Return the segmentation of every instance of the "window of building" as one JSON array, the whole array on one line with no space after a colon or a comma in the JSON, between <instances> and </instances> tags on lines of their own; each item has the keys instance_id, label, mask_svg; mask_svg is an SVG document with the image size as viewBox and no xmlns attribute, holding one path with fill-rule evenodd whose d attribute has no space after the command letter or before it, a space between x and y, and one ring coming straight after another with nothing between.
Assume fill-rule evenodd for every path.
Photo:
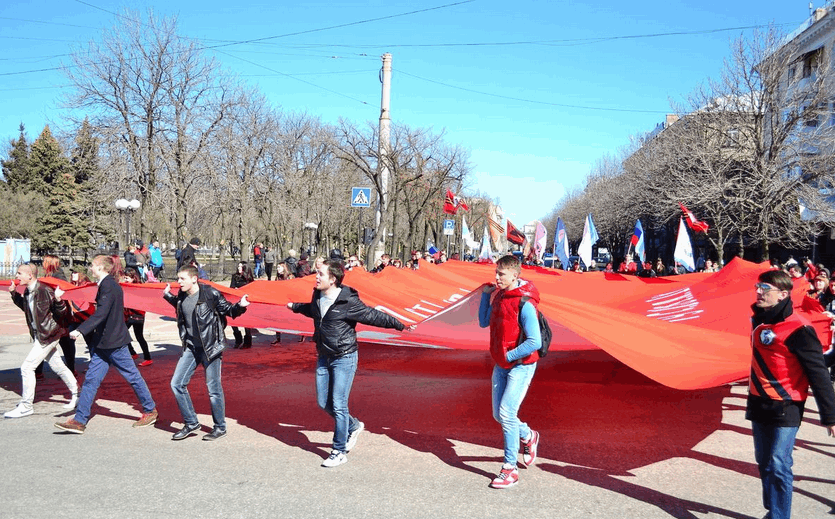
<instances>
[{"instance_id":1,"label":"window of building","mask_svg":"<svg viewBox=\"0 0 835 519\"><path fill-rule=\"evenodd\" d=\"M803 60L803 68L802 77L814 79L822 56L822 48L819 48L804 55Z\"/></svg>"},{"instance_id":2,"label":"window of building","mask_svg":"<svg viewBox=\"0 0 835 519\"><path fill-rule=\"evenodd\" d=\"M793 66L788 69L788 76L787 78L789 83L792 83L795 77L796 68Z\"/></svg>"},{"instance_id":3,"label":"window of building","mask_svg":"<svg viewBox=\"0 0 835 519\"><path fill-rule=\"evenodd\" d=\"M726 131L725 147L740 147L739 140L739 130L735 128L730 129Z\"/></svg>"}]
</instances>

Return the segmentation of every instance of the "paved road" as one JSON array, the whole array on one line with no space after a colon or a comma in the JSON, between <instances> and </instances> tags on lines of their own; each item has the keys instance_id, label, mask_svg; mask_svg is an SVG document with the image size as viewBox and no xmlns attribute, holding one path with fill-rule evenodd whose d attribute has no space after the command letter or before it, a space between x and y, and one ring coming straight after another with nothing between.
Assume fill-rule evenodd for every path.
<instances>
[{"instance_id":1,"label":"paved road","mask_svg":"<svg viewBox=\"0 0 835 519\"><path fill-rule=\"evenodd\" d=\"M168 384L179 351L173 322L150 315L146 328L156 364L143 370L161 415L154 428L132 429L131 424L140 414L135 397L119 375L111 371L103 384L85 435L63 434L51 425L65 418L66 387L50 371L38 385L34 416L0 421L0 440L6 484L0 487L0 517L189 518L499 517L556 518L762 518L749 424L743 419L745 386L683 392L661 387L600 352L553 354L541 362L520 416L543 435L539 463L520 472L520 485L500 492L486 486L501 464L501 431L490 415L489 359L485 353L362 345L350 410L368 426L346 464L330 470L318 466L329 450L332 422L315 404L313 380L315 357L311 343L286 336L280 346L270 347L271 335L256 335L252 350L230 350L223 355L229 436L214 443L193 437L178 443L169 438L182 424ZM835 446L811 411L798 437L794 511L798 518L832 518ZM19 366L29 347L22 315L4 296L0 299L0 410L13 409L20 395ZM192 395L204 426L212 424L202 370L191 381ZM78 359L80 372L87 361Z\"/></svg>"}]
</instances>

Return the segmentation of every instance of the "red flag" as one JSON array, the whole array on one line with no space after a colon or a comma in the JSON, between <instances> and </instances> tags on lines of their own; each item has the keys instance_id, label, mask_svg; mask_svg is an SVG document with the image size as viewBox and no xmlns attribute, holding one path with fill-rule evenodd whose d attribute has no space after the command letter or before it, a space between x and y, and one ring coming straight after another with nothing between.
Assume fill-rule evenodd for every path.
<instances>
[{"instance_id":1,"label":"red flag","mask_svg":"<svg viewBox=\"0 0 835 519\"><path fill-rule=\"evenodd\" d=\"M507 221L507 229L506 236L508 241L521 246L527 239L525 235L521 232L513 225L509 219Z\"/></svg>"},{"instance_id":2,"label":"red flag","mask_svg":"<svg viewBox=\"0 0 835 519\"><path fill-rule=\"evenodd\" d=\"M469 211L469 207L467 203L465 202L464 198L457 196L454 197L456 208L460 208L466 211Z\"/></svg>"},{"instance_id":3,"label":"red flag","mask_svg":"<svg viewBox=\"0 0 835 519\"><path fill-rule=\"evenodd\" d=\"M447 190L444 203L443 209L444 213L455 215L457 211L457 206L455 200L455 196L451 190Z\"/></svg>"},{"instance_id":4,"label":"red flag","mask_svg":"<svg viewBox=\"0 0 835 519\"><path fill-rule=\"evenodd\" d=\"M689 210L681 203L679 204L686 217L687 225L695 232L700 233L706 233L709 227L709 225L705 222L697 220L694 214Z\"/></svg>"}]
</instances>

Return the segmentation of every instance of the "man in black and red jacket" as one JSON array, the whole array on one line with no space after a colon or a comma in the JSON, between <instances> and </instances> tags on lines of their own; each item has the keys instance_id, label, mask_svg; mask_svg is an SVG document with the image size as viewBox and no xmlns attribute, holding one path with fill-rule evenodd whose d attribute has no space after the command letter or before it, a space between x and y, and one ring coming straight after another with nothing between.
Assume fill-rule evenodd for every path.
<instances>
[{"instance_id":1,"label":"man in black and red jacket","mask_svg":"<svg viewBox=\"0 0 835 519\"><path fill-rule=\"evenodd\" d=\"M806 319L794 313L790 296L793 286L792 278L784 271L771 270L761 273L756 284L756 301L752 307L752 358L746 414L746 419L751 420L756 459L762 483L764 507L769 511L767 517L774 519L790 518L793 480L792 465L792 452L797 432L803 417L809 386L813 390L821 421L830 436L835 435L835 396L823 358L821 344L814 329Z\"/></svg>"}]
</instances>

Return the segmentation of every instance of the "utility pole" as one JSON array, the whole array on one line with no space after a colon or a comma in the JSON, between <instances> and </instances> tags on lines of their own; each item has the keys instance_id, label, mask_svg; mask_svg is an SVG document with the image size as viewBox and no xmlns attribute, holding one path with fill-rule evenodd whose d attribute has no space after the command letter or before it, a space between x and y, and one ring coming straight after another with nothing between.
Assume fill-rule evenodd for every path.
<instances>
[{"instance_id":1,"label":"utility pole","mask_svg":"<svg viewBox=\"0 0 835 519\"><path fill-rule=\"evenodd\" d=\"M389 175L388 158L390 147L390 97L392 62L392 56L389 52L380 57L383 63L380 77L382 88L381 109L379 122L378 151L378 169L381 181L381 195L378 200L376 216L376 226L380 235L375 254L375 259L380 257L385 251L386 232L385 223L382 219L388 205L388 183Z\"/></svg>"}]
</instances>

